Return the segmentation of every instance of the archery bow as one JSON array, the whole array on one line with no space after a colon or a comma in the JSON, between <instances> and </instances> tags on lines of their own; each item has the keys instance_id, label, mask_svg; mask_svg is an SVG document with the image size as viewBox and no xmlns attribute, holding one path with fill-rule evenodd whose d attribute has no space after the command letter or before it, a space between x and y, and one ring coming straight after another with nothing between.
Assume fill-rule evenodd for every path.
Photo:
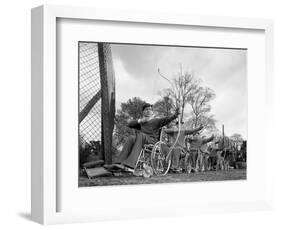
<instances>
[{"instance_id":1,"label":"archery bow","mask_svg":"<svg viewBox=\"0 0 281 230\"><path fill-rule=\"evenodd\" d=\"M166 160L167 162L170 157L170 155L172 151L175 147L175 146L177 143L180 136L181 129L181 125L180 112L178 115L178 133L175 141L171 148L170 148L168 153L166 157ZM172 82L162 74L161 75L160 68L158 68L158 72L161 77L168 81L171 86L172 86L172 90L173 90L175 95L176 95L176 91L175 90ZM177 109L179 107L178 104L177 97L176 99L176 105Z\"/></svg>"}]
</instances>

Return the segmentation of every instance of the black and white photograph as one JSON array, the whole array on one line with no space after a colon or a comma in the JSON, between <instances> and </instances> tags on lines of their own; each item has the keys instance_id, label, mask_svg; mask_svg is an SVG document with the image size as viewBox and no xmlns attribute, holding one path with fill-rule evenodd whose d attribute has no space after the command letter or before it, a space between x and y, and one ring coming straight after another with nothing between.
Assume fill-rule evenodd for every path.
<instances>
[{"instance_id":1,"label":"black and white photograph","mask_svg":"<svg viewBox=\"0 0 281 230\"><path fill-rule=\"evenodd\" d=\"M108 43L92 41L78 41L78 71L79 119L78 123L79 187L114 185L123 185L200 182L212 181L247 180L247 114L248 110L247 99L247 49L243 48L219 47L205 47L135 44Z\"/></svg>"}]
</instances>

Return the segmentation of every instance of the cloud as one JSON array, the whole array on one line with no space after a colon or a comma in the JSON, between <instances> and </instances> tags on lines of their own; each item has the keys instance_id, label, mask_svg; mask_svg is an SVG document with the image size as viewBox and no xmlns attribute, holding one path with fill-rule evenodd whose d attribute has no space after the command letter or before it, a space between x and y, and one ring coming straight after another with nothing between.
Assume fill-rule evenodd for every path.
<instances>
[{"instance_id":1,"label":"cloud","mask_svg":"<svg viewBox=\"0 0 281 230\"><path fill-rule=\"evenodd\" d=\"M182 47L154 46L112 44L112 50L116 79L116 97L119 104L135 96L140 97L148 102L153 103L158 99L157 92L165 88L170 87L169 83L158 75L157 70L159 67L162 73L171 80L180 70L180 64L183 70L192 71L196 77L202 79L202 83L215 91L216 97L212 103L212 112L218 121L218 128L223 124L228 135L235 133L241 133L245 138L247 135L247 50L224 49L204 48Z\"/></svg>"},{"instance_id":2,"label":"cloud","mask_svg":"<svg viewBox=\"0 0 281 230\"><path fill-rule=\"evenodd\" d=\"M151 74L153 70L157 71L157 60L161 55L161 48L159 51L158 47L149 46L127 45L119 45L116 44L112 45L112 51L114 59L118 59L123 61L123 66L124 68L131 77L136 78L140 78L145 79L150 78Z\"/></svg>"},{"instance_id":3,"label":"cloud","mask_svg":"<svg viewBox=\"0 0 281 230\"><path fill-rule=\"evenodd\" d=\"M116 101L118 106L123 102L125 102L134 97L139 97L146 101L153 104L156 99L157 95L155 93L154 86L154 82L153 78L149 78L145 80L141 78L137 78L132 76L127 70L124 66L123 62L119 59L114 59L114 66L116 81Z\"/></svg>"}]
</instances>

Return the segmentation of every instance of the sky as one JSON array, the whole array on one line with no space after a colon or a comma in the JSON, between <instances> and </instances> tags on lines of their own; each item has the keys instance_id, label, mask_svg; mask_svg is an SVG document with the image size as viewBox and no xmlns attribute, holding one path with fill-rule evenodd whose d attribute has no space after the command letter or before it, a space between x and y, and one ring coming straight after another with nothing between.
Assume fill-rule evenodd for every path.
<instances>
[{"instance_id":1,"label":"sky","mask_svg":"<svg viewBox=\"0 0 281 230\"><path fill-rule=\"evenodd\" d=\"M212 108L211 113L214 114L217 121L217 128L221 129L222 124L224 124L226 135L230 136L235 133L239 133L245 138L247 138L247 50L192 47L151 46L141 45L111 44L111 46L116 82L116 104L117 108L122 103L133 97L139 97L152 104L161 98L157 93L163 89L170 87L169 83L160 77L157 70L160 68L162 74L169 79L172 79L182 66L182 71L192 72L194 76L202 81L202 85L206 86L214 90L216 97L211 103ZM191 112L191 108L187 105L185 113Z\"/></svg>"}]
</instances>

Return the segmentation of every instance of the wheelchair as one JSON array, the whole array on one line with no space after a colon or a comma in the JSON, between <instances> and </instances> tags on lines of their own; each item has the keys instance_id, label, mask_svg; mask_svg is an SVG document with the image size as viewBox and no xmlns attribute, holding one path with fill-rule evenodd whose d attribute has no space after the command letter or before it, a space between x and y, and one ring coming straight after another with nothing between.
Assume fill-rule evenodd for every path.
<instances>
[{"instance_id":1,"label":"wheelchair","mask_svg":"<svg viewBox=\"0 0 281 230\"><path fill-rule=\"evenodd\" d=\"M171 164L171 158L166 156L163 150L163 146L168 146L164 140L164 133L165 128L161 128L159 141L154 144L145 144L139 155L134 172L142 172L143 177L149 177L153 175L160 176L165 176L168 172L170 168Z\"/></svg>"},{"instance_id":2,"label":"wheelchair","mask_svg":"<svg viewBox=\"0 0 281 230\"><path fill-rule=\"evenodd\" d=\"M146 144L142 150L140 154L136 164L135 171L142 171L144 177L149 177L153 175L160 176L165 176L169 171L171 166L172 156L173 152L167 156L162 149L167 148L166 153L171 151L169 149L171 146L168 145L168 139L165 133L165 127L161 128L159 141L154 144ZM180 158L180 162L184 161L183 162L183 167L180 168L188 174L192 172L190 171L194 168L192 162L193 162L192 155L187 148L177 147L175 148L180 148L181 153Z\"/></svg>"},{"instance_id":3,"label":"wheelchair","mask_svg":"<svg viewBox=\"0 0 281 230\"><path fill-rule=\"evenodd\" d=\"M209 160L208 158L206 163L205 160L205 153L198 149L192 149L194 150L188 149L186 155L184 159L184 169L187 174L189 174L193 171L192 170L195 172L202 171L209 171L209 166L208 162Z\"/></svg>"}]
</instances>

